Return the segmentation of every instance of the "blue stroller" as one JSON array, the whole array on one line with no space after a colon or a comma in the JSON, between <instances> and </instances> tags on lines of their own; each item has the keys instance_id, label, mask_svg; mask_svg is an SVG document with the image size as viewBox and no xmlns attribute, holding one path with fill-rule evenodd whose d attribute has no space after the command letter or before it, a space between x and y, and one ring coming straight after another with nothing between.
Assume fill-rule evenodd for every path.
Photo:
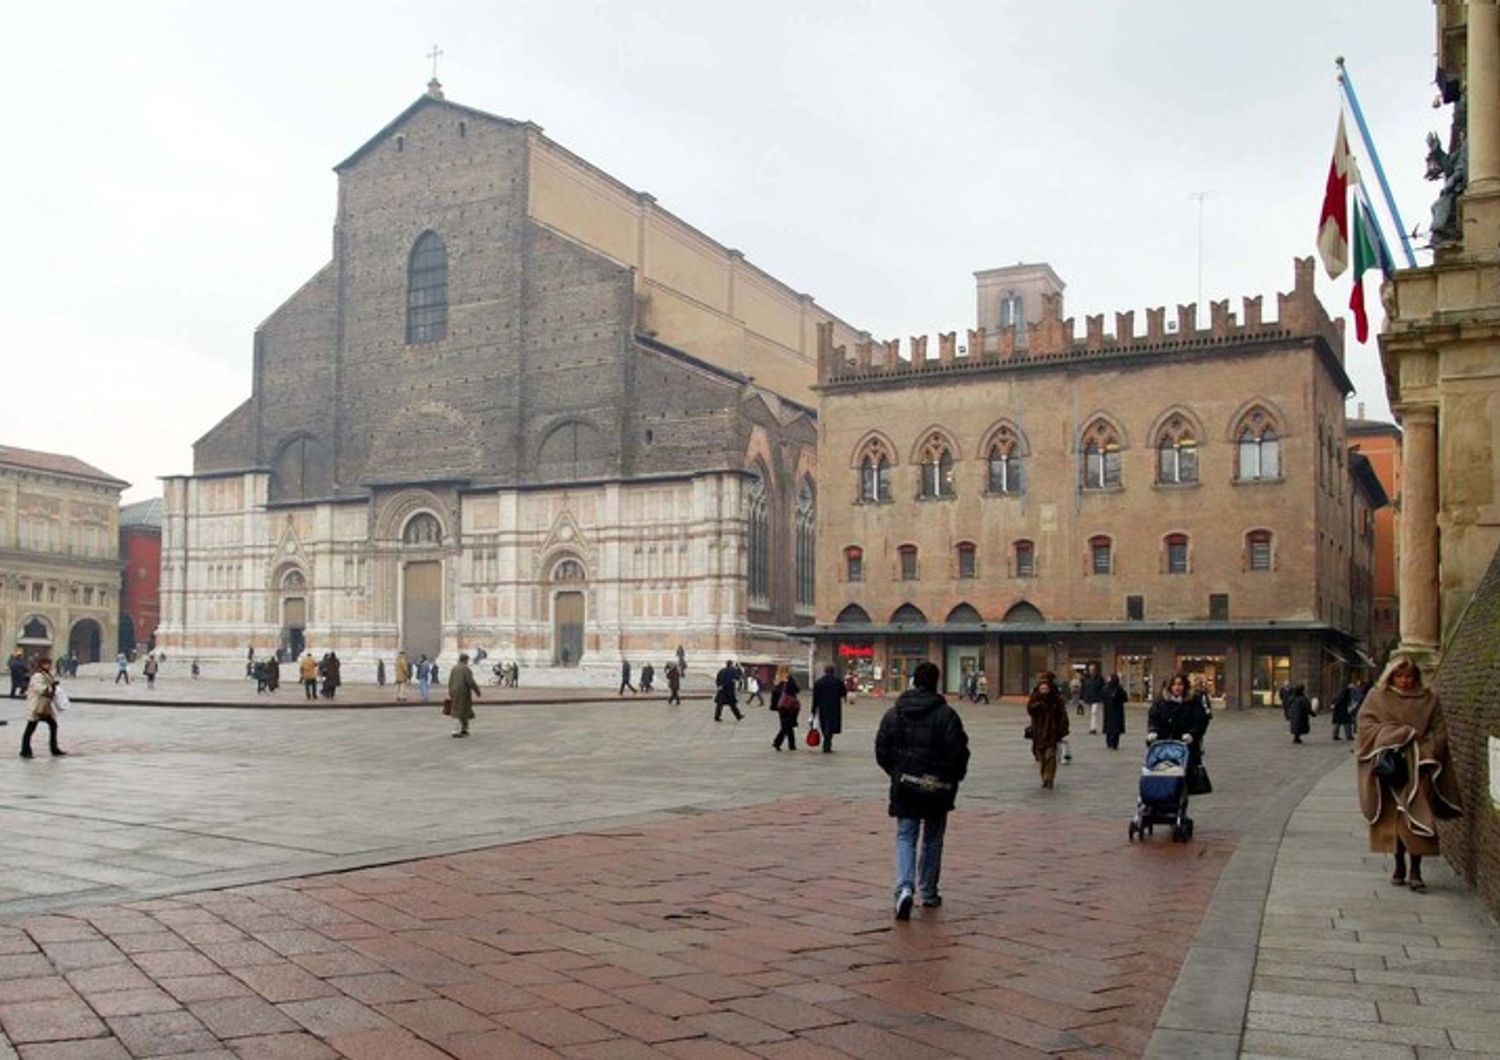
<instances>
[{"instance_id":1,"label":"blue stroller","mask_svg":"<svg viewBox=\"0 0 1500 1060\"><path fill-rule=\"evenodd\" d=\"M1178 740L1162 739L1148 745L1139 781L1139 792L1136 813L1129 826L1129 840L1134 841L1153 833L1155 824L1171 825L1173 842L1188 842L1193 836L1193 822L1187 813L1189 800L1188 773L1191 759L1189 744Z\"/></svg>"}]
</instances>

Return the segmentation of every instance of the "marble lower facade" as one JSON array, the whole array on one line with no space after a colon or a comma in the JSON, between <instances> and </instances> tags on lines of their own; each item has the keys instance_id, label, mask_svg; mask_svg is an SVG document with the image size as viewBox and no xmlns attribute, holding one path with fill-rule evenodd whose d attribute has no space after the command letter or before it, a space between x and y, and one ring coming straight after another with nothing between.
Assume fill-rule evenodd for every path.
<instances>
[{"instance_id":1,"label":"marble lower facade","mask_svg":"<svg viewBox=\"0 0 1500 1060\"><path fill-rule=\"evenodd\" d=\"M269 475L264 471L177 477L165 481L159 645L170 653L205 660L244 659L247 651L335 651L347 662L391 661L398 650L452 662L460 652L483 648L492 659L518 660L524 668L565 667L617 671L622 660L661 666L679 647L700 666L724 658L805 661L806 646L753 621L747 589L747 529L744 474L728 470L680 477L533 488L472 488L462 482L374 486L367 497L281 504L268 501Z\"/></svg>"}]
</instances>

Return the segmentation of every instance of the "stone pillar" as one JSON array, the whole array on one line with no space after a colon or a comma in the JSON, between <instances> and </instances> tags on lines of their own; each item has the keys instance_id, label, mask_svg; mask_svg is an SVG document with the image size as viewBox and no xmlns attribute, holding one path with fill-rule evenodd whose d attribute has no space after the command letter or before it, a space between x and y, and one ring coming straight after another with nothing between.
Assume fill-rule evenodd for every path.
<instances>
[{"instance_id":1,"label":"stone pillar","mask_svg":"<svg viewBox=\"0 0 1500 1060\"><path fill-rule=\"evenodd\" d=\"M1500 192L1500 9L1495 0L1469 0L1467 7L1466 45L1467 55L1467 100L1468 188L1482 195Z\"/></svg>"},{"instance_id":2,"label":"stone pillar","mask_svg":"<svg viewBox=\"0 0 1500 1060\"><path fill-rule=\"evenodd\" d=\"M1400 628L1402 649L1429 658L1435 657L1440 639L1438 495L1439 465L1437 409L1432 405L1404 406L1396 410L1403 431L1400 536Z\"/></svg>"}]
</instances>

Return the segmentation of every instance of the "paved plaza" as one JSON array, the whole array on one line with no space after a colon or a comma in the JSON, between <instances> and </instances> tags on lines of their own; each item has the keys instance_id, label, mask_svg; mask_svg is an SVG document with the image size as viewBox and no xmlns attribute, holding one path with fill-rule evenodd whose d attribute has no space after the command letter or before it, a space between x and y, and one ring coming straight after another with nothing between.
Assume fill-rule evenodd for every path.
<instances>
[{"instance_id":1,"label":"paved plaza","mask_svg":"<svg viewBox=\"0 0 1500 1060\"><path fill-rule=\"evenodd\" d=\"M1221 715L1208 736L1216 793L1195 803L1196 841L1126 843L1145 715L1135 710L1122 752L1080 733L1054 793L1039 790L1017 706L964 706L975 758L949 831L943 905L899 926L890 919L891 828L870 747L884 700L857 703L834 753L774 753L769 711L715 724L708 703L602 698L562 703L545 693L481 705L472 738L454 741L436 707L302 707L227 709L82 703L64 718L65 760L0 758L0 822L8 844L0 881L0 1057L611 1057L1228 1056L1246 1054L1361 1057L1475 1055L1500 1038L1500 946L1494 926L1438 865L1427 896L1388 888L1379 858L1364 854L1347 745L1318 739L1294 748L1272 713Z\"/></svg>"}]
</instances>

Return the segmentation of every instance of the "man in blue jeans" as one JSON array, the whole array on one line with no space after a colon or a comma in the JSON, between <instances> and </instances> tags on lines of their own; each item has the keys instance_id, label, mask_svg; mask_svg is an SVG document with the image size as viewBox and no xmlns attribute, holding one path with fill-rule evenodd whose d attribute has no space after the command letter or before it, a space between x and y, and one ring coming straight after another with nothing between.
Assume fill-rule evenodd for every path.
<instances>
[{"instance_id":1,"label":"man in blue jeans","mask_svg":"<svg viewBox=\"0 0 1500 1060\"><path fill-rule=\"evenodd\" d=\"M941 906L939 883L947 814L953 809L958 787L965 776L970 755L967 736L959 716L938 692L940 674L937 666L927 661L916 666L911 686L883 716L876 738L876 761L891 779L889 813L897 819L895 917L907 921L918 890L924 907ZM922 841L920 867L917 855L919 834Z\"/></svg>"}]
</instances>

